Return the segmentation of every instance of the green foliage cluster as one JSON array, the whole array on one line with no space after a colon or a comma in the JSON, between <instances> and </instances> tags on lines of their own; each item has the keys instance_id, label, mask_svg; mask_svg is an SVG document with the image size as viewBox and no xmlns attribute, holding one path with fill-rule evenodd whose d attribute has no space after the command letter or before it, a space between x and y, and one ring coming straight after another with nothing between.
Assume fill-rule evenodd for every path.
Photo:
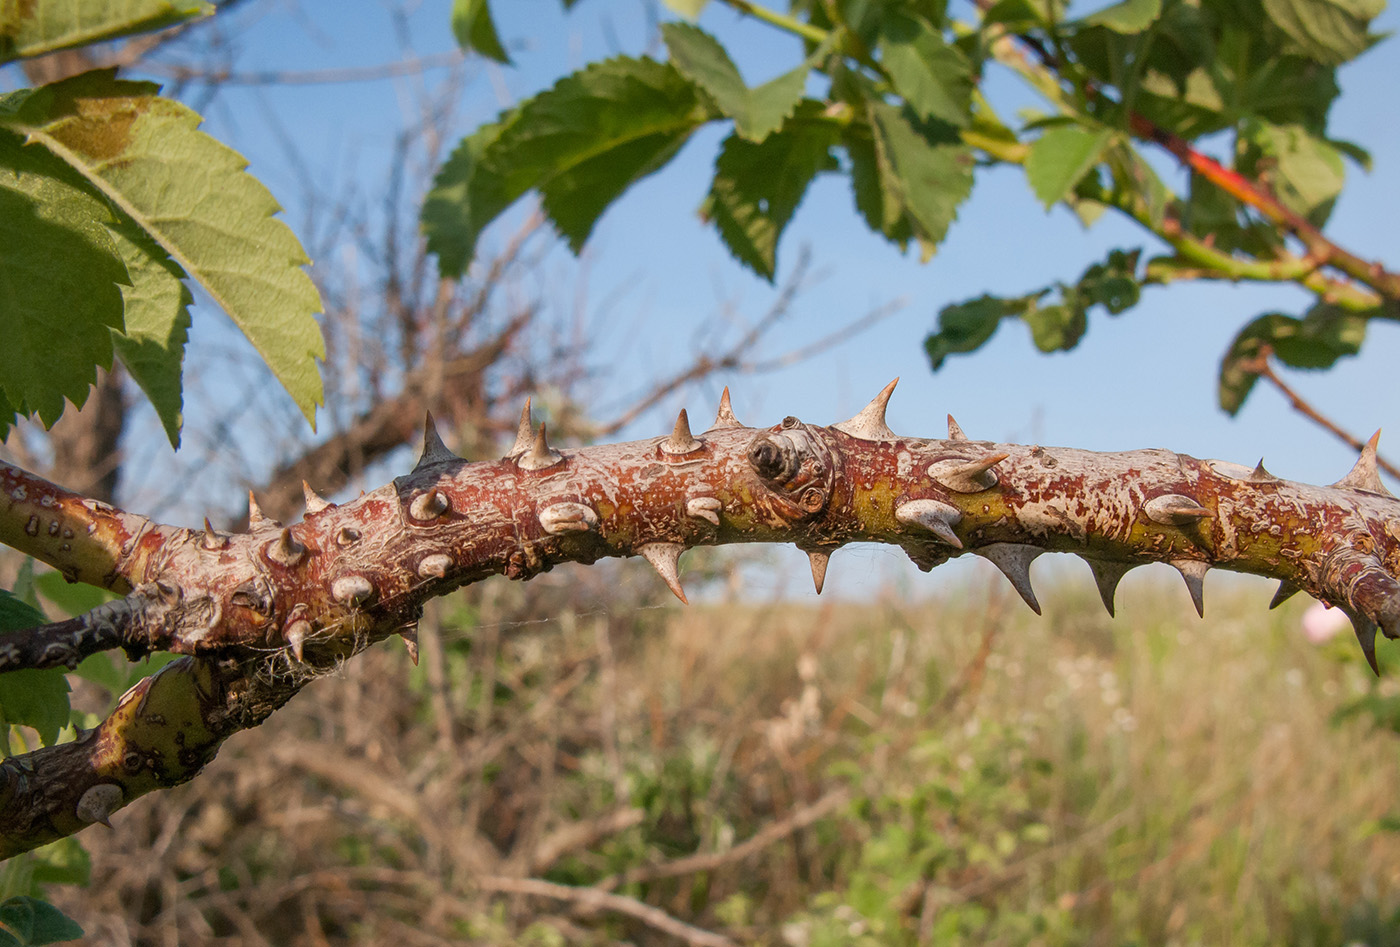
<instances>
[{"instance_id":1,"label":"green foliage cluster","mask_svg":"<svg viewBox=\"0 0 1400 947\"><path fill-rule=\"evenodd\" d=\"M690 22L663 23L667 62L623 56L585 66L466 138L445 165L424 209L423 227L447 277L464 273L482 229L525 192L538 192L545 212L576 251L584 243L603 211L633 183L663 166L698 128L713 123L729 125L701 211L734 257L766 280L775 278L780 238L817 174L847 177L857 211L868 227L902 249L916 244L925 260L935 252L971 191L977 166L1015 163L1045 208L1067 206L1088 226L1108 211L1127 216L1168 248L1165 254L1120 249L1077 281L1013 296L985 296L945 307L925 344L934 370L951 354L972 352L990 339L1003 319L1021 320L1042 352L1072 350L1084 335L1093 305L1118 315L1136 303L1144 286L1188 279L1291 281L1306 287L1319 302L1299 317L1273 312L1248 323L1222 362L1220 402L1234 414L1258 377L1247 366L1266 347L1291 367L1322 368L1358 350L1370 318L1400 318L1400 277L1371 280L1360 262L1319 236L1343 185L1345 160L1370 163L1361 147L1329 137L1326 117L1338 93L1335 70L1368 50L1378 38L1369 29L1384 0L1128 0L1072 17L1065 0L984 0L969 21L954 18L943 0L793 0L786 12L742 0L714 1L803 40L803 58L774 79L750 88L719 40ZM453 22L463 46L508 63L485 0L458 0ZM1045 107L1005 120L983 92L985 74L994 67L1010 69L1038 94ZM1185 193L1176 193L1159 174L1158 146L1193 169ZM669 0L670 7L693 19L708 5L707 0ZM1203 162L1194 144L1206 138L1230 160Z\"/></svg>"},{"instance_id":2,"label":"green foliage cluster","mask_svg":"<svg viewBox=\"0 0 1400 947\"><path fill-rule=\"evenodd\" d=\"M82 406L99 367L109 368L117 357L149 397L172 443L178 445L181 419L181 369L192 298L187 282L199 284L246 335L311 422L322 395L316 360L325 354L316 316L322 303L304 267L309 261L293 233L273 216L280 208L263 186L246 173L242 157L198 130L199 116L178 102L162 98L153 84L118 80L111 71L96 71L35 89L22 89L0 97L0 243L0 299L4 302L8 343L0 351L0 436L19 415L32 415L51 426L67 402ZM0 4L0 63L184 22L213 12L209 3L160 0L115 4L94 0L50 0L41 4Z\"/></svg>"}]
</instances>

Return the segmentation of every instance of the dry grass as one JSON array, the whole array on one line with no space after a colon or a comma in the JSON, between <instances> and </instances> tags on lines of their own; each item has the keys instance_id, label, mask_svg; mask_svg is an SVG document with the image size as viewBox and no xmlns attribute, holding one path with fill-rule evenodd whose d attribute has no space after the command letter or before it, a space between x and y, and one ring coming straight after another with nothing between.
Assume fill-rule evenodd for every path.
<instances>
[{"instance_id":1,"label":"dry grass","mask_svg":"<svg viewBox=\"0 0 1400 947\"><path fill-rule=\"evenodd\" d=\"M1311 647L1294 631L1302 602L1268 614L1258 585L1213 594L1207 621L1196 621L1180 588L1132 585L1112 623L1080 580L1044 593L1045 620L984 587L931 602L662 608L635 596L625 604L583 605L567 578L541 588L489 584L485 597L448 603L425 625L422 668L410 668L400 647L382 647L310 689L261 729L238 736L196 782L124 809L114 830L85 833L94 864L92 886L49 893L87 928L92 943L170 945L747 943L820 947L829 944L1400 944L1385 921L1400 919L1400 835L1376 827L1394 808L1400 744L1364 715L1334 725L1334 713L1372 688L1359 656Z\"/></svg>"}]
</instances>

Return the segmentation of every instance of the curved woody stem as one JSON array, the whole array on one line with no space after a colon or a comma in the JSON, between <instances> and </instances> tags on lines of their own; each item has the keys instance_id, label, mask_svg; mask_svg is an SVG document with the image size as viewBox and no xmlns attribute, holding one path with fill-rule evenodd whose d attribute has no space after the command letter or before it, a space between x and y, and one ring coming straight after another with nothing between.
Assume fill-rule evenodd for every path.
<instances>
[{"instance_id":1,"label":"curved woody stem","mask_svg":"<svg viewBox=\"0 0 1400 947\"><path fill-rule=\"evenodd\" d=\"M668 437L557 451L524 411L515 447L500 461L466 463L445 449L429 417L421 459L411 473L351 502L331 505L308 490L306 517L286 528L252 508L249 532L234 535L169 527L89 502L12 467L0 467L0 538L75 577L132 593L82 618L13 636L0 651L0 668L68 664L100 646L188 654L137 685L101 725L72 741L0 762L0 858L18 853L100 822L139 795L191 779L231 733L257 725L314 678L375 641L399 633L414 649L414 624L425 600L494 574L525 580L565 561L588 563L610 556L643 556L684 602L677 560L690 546L787 541L807 551L819 592L832 552L851 542L882 542L900 546L923 570L970 552L996 563L1029 605L1039 612L1028 567L1043 551L1073 552L1087 560L1109 613L1119 579L1137 565L1167 561L1181 572L1199 611L1203 577L1211 567L1271 576L1282 582L1275 603L1302 589L1346 611L1373 666L1375 632L1400 636L1400 507L1377 475L1374 437L1349 475L1327 488L1282 481L1264 470L1158 450L1105 453L970 440L951 420L946 440L896 435L884 422L892 382L857 417L823 428L790 417L767 429L746 428L730 411L727 389L713 427L696 436L684 411Z\"/></svg>"}]
</instances>

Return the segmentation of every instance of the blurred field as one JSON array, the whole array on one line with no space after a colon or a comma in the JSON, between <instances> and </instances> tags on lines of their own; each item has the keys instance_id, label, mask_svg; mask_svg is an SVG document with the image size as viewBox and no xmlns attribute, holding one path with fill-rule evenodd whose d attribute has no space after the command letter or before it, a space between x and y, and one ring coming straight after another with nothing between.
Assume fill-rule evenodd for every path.
<instances>
[{"instance_id":1,"label":"blurred field","mask_svg":"<svg viewBox=\"0 0 1400 947\"><path fill-rule=\"evenodd\" d=\"M238 736L194 784L143 800L82 837L94 857L90 888L51 888L50 897L85 926L94 945L640 944L1241 945L1400 945L1400 833L1396 829L1400 742L1386 725L1400 674L1374 685L1351 637L1319 649L1297 632L1305 596L1267 613L1268 588L1210 580L1205 621L1197 620L1179 583L1128 582L1111 622L1084 574L1040 590L1046 618L1036 619L995 576L933 601L673 607L582 569L520 586L493 582L428 614L418 669L391 642L310 688L263 728Z\"/></svg>"}]
</instances>

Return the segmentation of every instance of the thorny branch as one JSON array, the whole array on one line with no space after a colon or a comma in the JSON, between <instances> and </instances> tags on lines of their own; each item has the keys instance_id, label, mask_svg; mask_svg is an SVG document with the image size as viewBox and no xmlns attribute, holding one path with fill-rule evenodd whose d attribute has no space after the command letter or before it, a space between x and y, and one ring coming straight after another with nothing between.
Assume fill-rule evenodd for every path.
<instances>
[{"instance_id":1,"label":"thorny branch","mask_svg":"<svg viewBox=\"0 0 1400 947\"><path fill-rule=\"evenodd\" d=\"M748 428L735 419L726 392L712 427L696 437L683 410L668 437L559 451L524 411L515 445L502 460L468 463L446 449L429 418L421 457L412 472L340 506L307 491L305 518L285 527L252 505L247 533L173 528L81 497L9 465L0 465L0 540L80 580L130 595L82 618L0 639L0 670L74 664L93 649L121 646L133 657L158 649L188 656L134 686L106 721L72 741L0 762L0 857L15 854L97 823L141 794L192 779L231 733L256 726L309 682L379 639L402 634L416 658L416 623L426 600L498 573L522 581L567 561L589 564L607 556L643 556L683 602L678 557L690 546L789 541L807 552L819 592L833 551L852 542L882 542L900 546L922 570L971 551L995 563L1030 607L1039 612L1028 567L1044 551L1074 552L1087 561L1108 611L1121 576L1138 565L1165 561L1181 572L1197 610L1203 611L1203 579L1210 567L1269 576L1281 581L1275 604L1303 590L1349 614L1372 667L1376 631L1400 637L1400 505L1379 480L1374 437L1346 477L1325 488L1283 481L1264 470L1158 450L1106 453L970 440L950 417L946 440L896 435L884 422L892 382L858 416L823 428L790 417L767 429Z\"/></svg>"}]
</instances>

